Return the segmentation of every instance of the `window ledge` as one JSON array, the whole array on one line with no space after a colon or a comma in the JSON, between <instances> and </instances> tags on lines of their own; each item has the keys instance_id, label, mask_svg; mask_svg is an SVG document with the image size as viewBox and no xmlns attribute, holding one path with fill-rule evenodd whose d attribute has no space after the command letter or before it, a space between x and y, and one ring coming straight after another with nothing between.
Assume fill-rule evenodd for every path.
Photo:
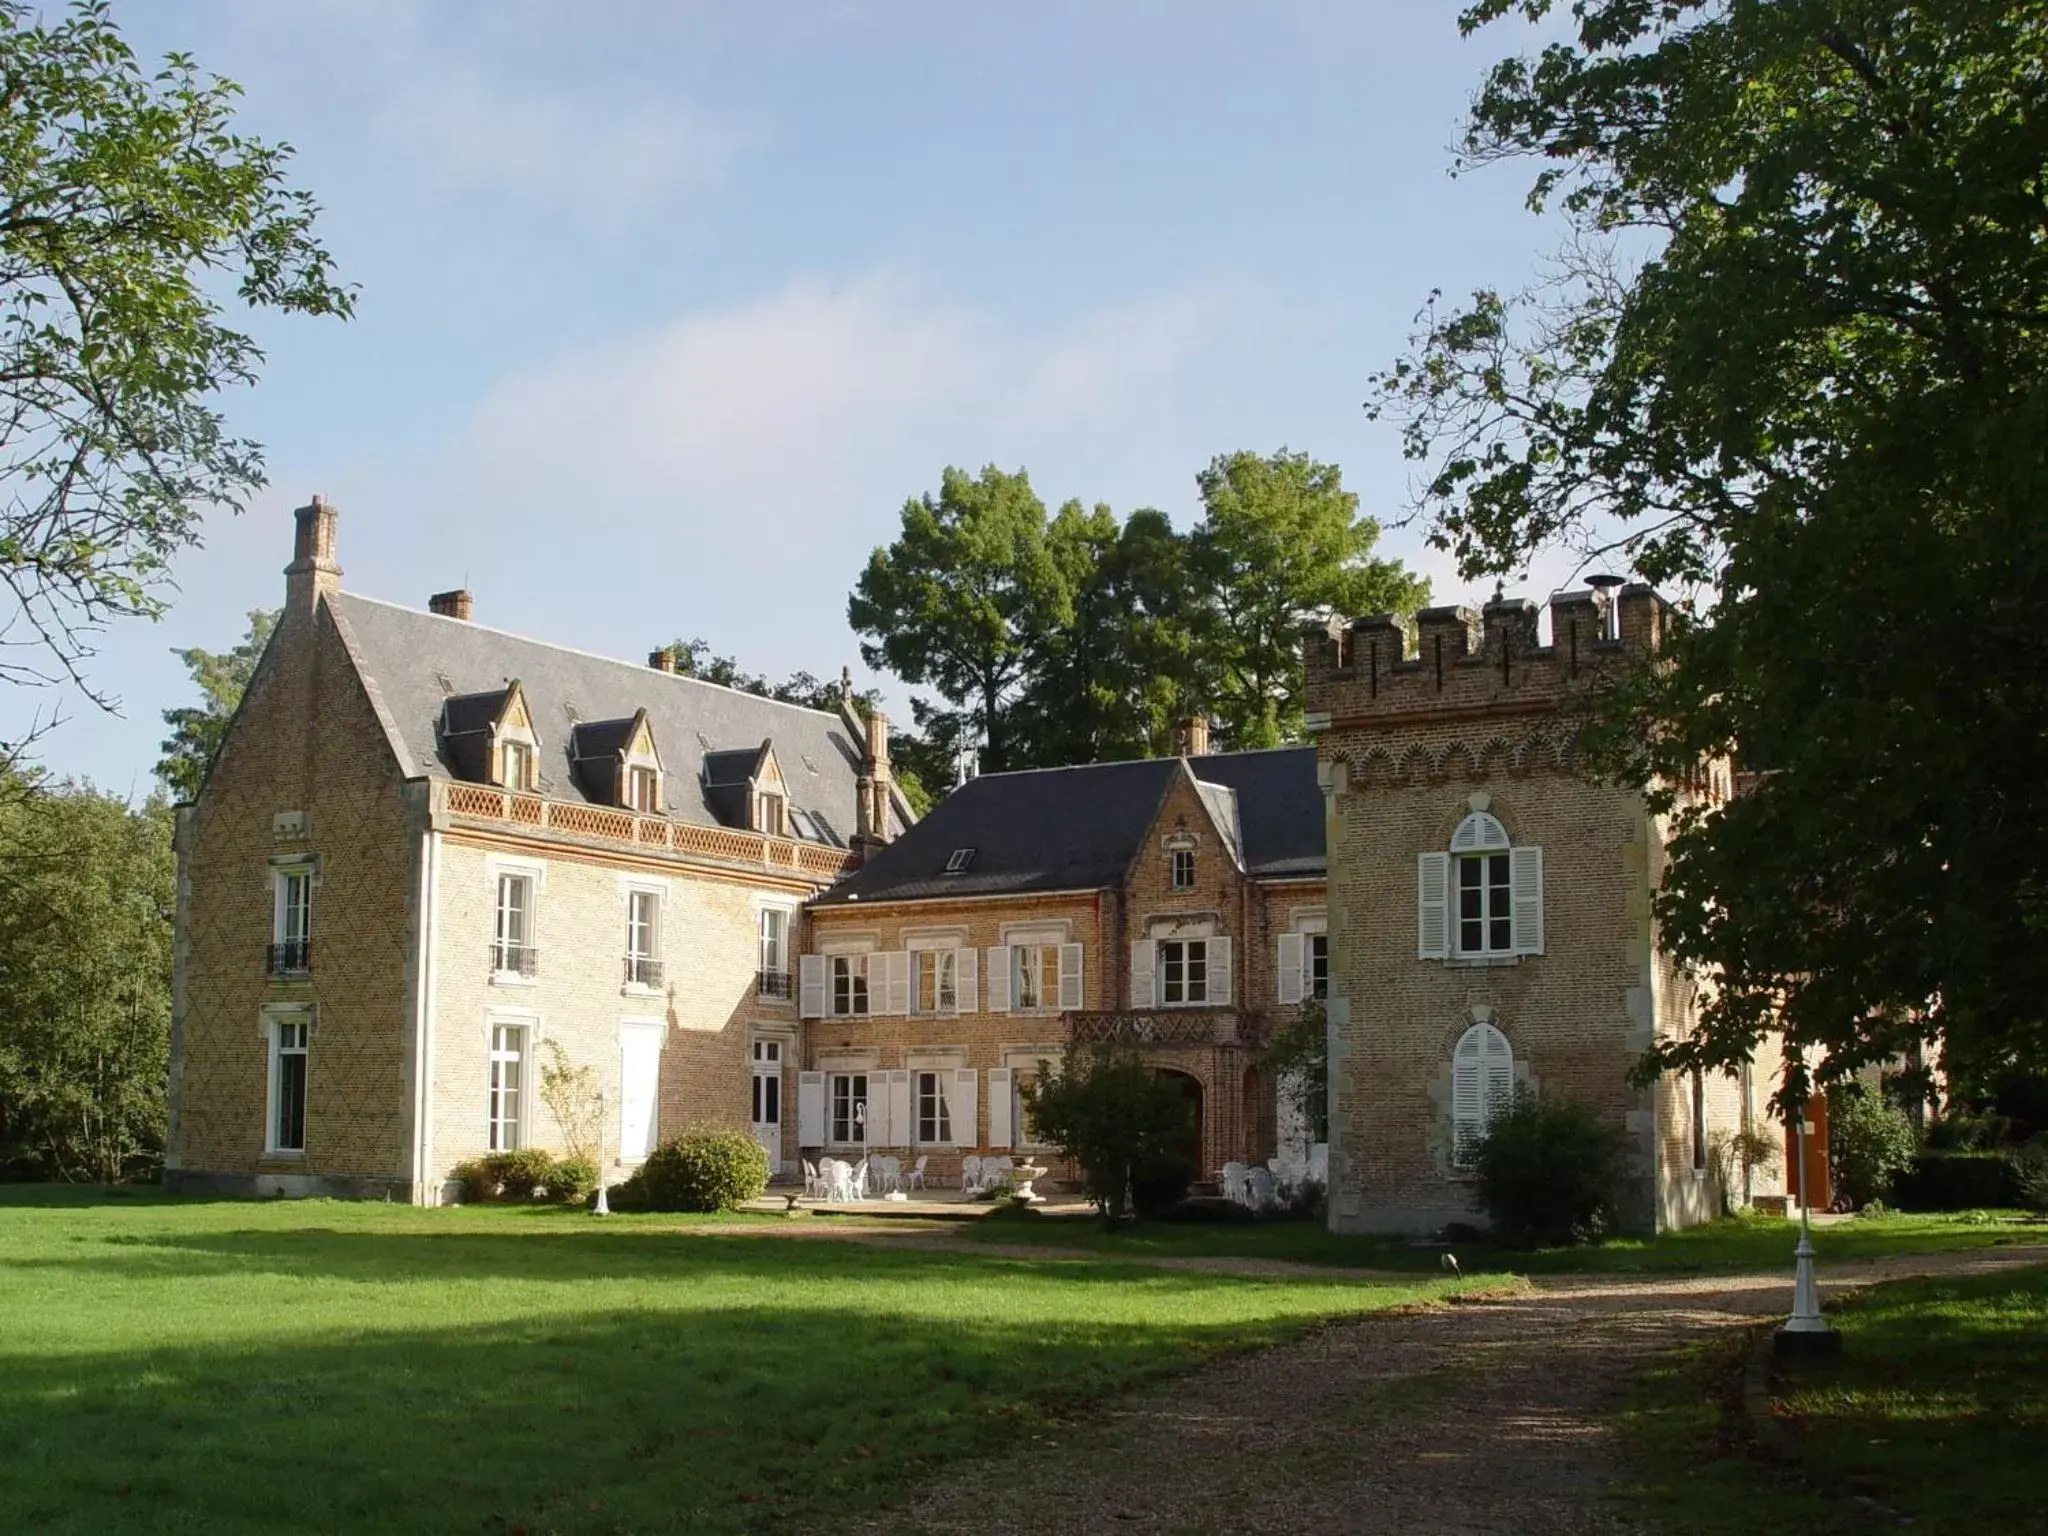
<instances>
[{"instance_id":1,"label":"window ledge","mask_svg":"<svg viewBox=\"0 0 2048 1536\"><path fill-rule=\"evenodd\" d=\"M490 984L496 986L530 988L538 986L538 977L526 976L516 972L494 971L490 978Z\"/></svg>"},{"instance_id":2,"label":"window ledge","mask_svg":"<svg viewBox=\"0 0 2048 1536\"><path fill-rule=\"evenodd\" d=\"M627 983L621 987L621 996L641 998L660 998L666 995L664 988L638 983Z\"/></svg>"},{"instance_id":3,"label":"window ledge","mask_svg":"<svg viewBox=\"0 0 2048 1536\"><path fill-rule=\"evenodd\" d=\"M1443 963L1449 968L1466 969L1475 969L1516 966L1526 957L1519 955L1460 955L1448 957Z\"/></svg>"},{"instance_id":4,"label":"window ledge","mask_svg":"<svg viewBox=\"0 0 2048 1536\"><path fill-rule=\"evenodd\" d=\"M262 1155L263 1160L296 1163L303 1162L305 1155L304 1149L266 1149Z\"/></svg>"}]
</instances>

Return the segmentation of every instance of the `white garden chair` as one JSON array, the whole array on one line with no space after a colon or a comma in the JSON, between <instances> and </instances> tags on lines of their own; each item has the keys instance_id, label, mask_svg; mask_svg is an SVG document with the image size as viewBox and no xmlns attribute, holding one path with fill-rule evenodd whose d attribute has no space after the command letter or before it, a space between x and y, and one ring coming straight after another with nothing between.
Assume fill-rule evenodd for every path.
<instances>
[{"instance_id":1,"label":"white garden chair","mask_svg":"<svg viewBox=\"0 0 2048 1536\"><path fill-rule=\"evenodd\" d=\"M864 1157L858 1165L851 1170L850 1183L852 1192L848 1198L855 1200L864 1200L867 1196L870 1173L870 1159Z\"/></svg>"},{"instance_id":2,"label":"white garden chair","mask_svg":"<svg viewBox=\"0 0 2048 1536\"><path fill-rule=\"evenodd\" d=\"M1327 1188L1329 1182L1328 1165L1329 1148L1327 1143L1314 1143L1309 1150L1306 1168L1306 1177L1310 1181Z\"/></svg>"},{"instance_id":3,"label":"white garden chair","mask_svg":"<svg viewBox=\"0 0 2048 1536\"><path fill-rule=\"evenodd\" d=\"M879 1193L885 1194L895 1191L899 1186L901 1174L901 1161L892 1155L879 1155L872 1159L874 1188Z\"/></svg>"},{"instance_id":4,"label":"white garden chair","mask_svg":"<svg viewBox=\"0 0 2048 1536\"><path fill-rule=\"evenodd\" d=\"M900 1185L906 1191L912 1188L922 1191L925 1187L925 1175L928 1159L927 1155L919 1155L910 1169L901 1176Z\"/></svg>"},{"instance_id":5,"label":"white garden chair","mask_svg":"<svg viewBox=\"0 0 2048 1536\"><path fill-rule=\"evenodd\" d=\"M1000 1189L1008 1187L1011 1182L1012 1159L1006 1156L996 1157L985 1157L982 1162L983 1189Z\"/></svg>"},{"instance_id":6,"label":"white garden chair","mask_svg":"<svg viewBox=\"0 0 2048 1536\"><path fill-rule=\"evenodd\" d=\"M801 1160L804 1194L806 1198L819 1198L826 1186L817 1166L807 1159Z\"/></svg>"},{"instance_id":7,"label":"white garden chair","mask_svg":"<svg viewBox=\"0 0 2048 1536\"><path fill-rule=\"evenodd\" d=\"M1276 1183L1272 1170L1266 1167L1254 1167L1248 1170L1247 1180L1248 1190L1247 1204L1257 1212L1272 1209L1278 1202Z\"/></svg>"},{"instance_id":8,"label":"white garden chair","mask_svg":"<svg viewBox=\"0 0 2048 1536\"><path fill-rule=\"evenodd\" d=\"M978 1193L982 1187L981 1158L974 1154L968 1154L962 1158L961 1177L961 1189L964 1195Z\"/></svg>"},{"instance_id":9,"label":"white garden chair","mask_svg":"<svg viewBox=\"0 0 2048 1536\"><path fill-rule=\"evenodd\" d=\"M1249 1171L1247 1165L1240 1162L1231 1162L1223 1165L1219 1174L1220 1191L1225 1199L1240 1204L1247 1204L1249 1200L1247 1177Z\"/></svg>"}]
</instances>

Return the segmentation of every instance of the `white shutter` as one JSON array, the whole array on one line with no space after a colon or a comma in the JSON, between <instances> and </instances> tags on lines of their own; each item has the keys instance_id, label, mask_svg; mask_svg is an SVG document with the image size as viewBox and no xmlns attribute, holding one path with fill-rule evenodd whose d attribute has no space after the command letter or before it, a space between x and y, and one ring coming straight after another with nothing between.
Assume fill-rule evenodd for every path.
<instances>
[{"instance_id":1,"label":"white shutter","mask_svg":"<svg viewBox=\"0 0 2048 1536\"><path fill-rule=\"evenodd\" d=\"M1207 940L1206 961L1206 1002L1216 1006L1229 1006L1232 1001L1232 940L1228 937L1213 937Z\"/></svg>"},{"instance_id":2,"label":"white shutter","mask_svg":"<svg viewBox=\"0 0 2048 1536\"><path fill-rule=\"evenodd\" d=\"M620 1028L621 1069L620 1112L619 1118L620 1156L625 1162L642 1162L654 1148L657 1134L656 1105L662 1037L659 1024L623 1024Z\"/></svg>"},{"instance_id":3,"label":"white shutter","mask_svg":"<svg viewBox=\"0 0 2048 1536\"><path fill-rule=\"evenodd\" d=\"M1515 954L1541 955L1544 950L1542 848L1533 846L1512 848L1510 852L1512 949Z\"/></svg>"},{"instance_id":4,"label":"white shutter","mask_svg":"<svg viewBox=\"0 0 2048 1536\"><path fill-rule=\"evenodd\" d=\"M1457 1167L1470 1164L1473 1145L1484 1126L1485 1114L1483 1099L1483 1065L1474 1030L1461 1040L1454 1059L1452 1104L1454 1137L1453 1162Z\"/></svg>"},{"instance_id":5,"label":"white shutter","mask_svg":"<svg viewBox=\"0 0 2048 1536\"><path fill-rule=\"evenodd\" d=\"M828 995L826 956L806 954L799 958L799 982L800 1016L806 1020L825 1017Z\"/></svg>"},{"instance_id":6,"label":"white shutter","mask_svg":"<svg viewBox=\"0 0 2048 1536\"><path fill-rule=\"evenodd\" d=\"M1007 1068L991 1068L987 1073L989 1090L987 1146L1007 1150L1013 1145L1012 1121L1013 1071Z\"/></svg>"},{"instance_id":7,"label":"white shutter","mask_svg":"<svg viewBox=\"0 0 2048 1536\"><path fill-rule=\"evenodd\" d=\"M1148 1009L1155 1006L1155 961L1156 947L1153 940L1133 941L1131 949L1130 1004L1134 1009Z\"/></svg>"},{"instance_id":8,"label":"white shutter","mask_svg":"<svg viewBox=\"0 0 2048 1536\"><path fill-rule=\"evenodd\" d=\"M1059 954L1059 1007L1063 1010L1077 1010L1083 1007L1083 946L1077 943L1061 944ZM991 1113L994 1114L994 1101L991 1100ZM1008 1145L1007 1140L1000 1145Z\"/></svg>"},{"instance_id":9,"label":"white shutter","mask_svg":"<svg viewBox=\"0 0 2048 1536\"><path fill-rule=\"evenodd\" d=\"M871 957L871 1006L875 1012L888 1016L908 1016L910 1009L910 957L907 951L881 952ZM875 970L880 972L880 996L876 995Z\"/></svg>"},{"instance_id":10,"label":"white shutter","mask_svg":"<svg viewBox=\"0 0 2048 1536\"><path fill-rule=\"evenodd\" d=\"M798 1143L802 1148L816 1148L825 1145L826 1119L826 1087L825 1074L821 1072L799 1072L798 1077Z\"/></svg>"},{"instance_id":11,"label":"white shutter","mask_svg":"<svg viewBox=\"0 0 2048 1536\"><path fill-rule=\"evenodd\" d=\"M1005 1013L1010 1011L1010 949L1006 946L996 946L986 950L987 980L986 1012Z\"/></svg>"},{"instance_id":12,"label":"white shutter","mask_svg":"<svg viewBox=\"0 0 2048 1536\"><path fill-rule=\"evenodd\" d=\"M1277 962L1277 1001L1282 1004L1298 1003L1302 1000L1306 950L1304 934L1299 933L1282 933L1278 939Z\"/></svg>"},{"instance_id":13,"label":"white shutter","mask_svg":"<svg viewBox=\"0 0 2048 1536\"><path fill-rule=\"evenodd\" d=\"M875 1138L877 1104L875 1095L871 1093L870 1121L870 1144L886 1147L908 1147L914 1139L914 1124L912 1118L912 1074L905 1069L880 1074L886 1081L884 1097L887 1105L886 1138L878 1143Z\"/></svg>"},{"instance_id":14,"label":"white shutter","mask_svg":"<svg viewBox=\"0 0 2048 1536\"><path fill-rule=\"evenodd\" d=\"M972 1148L980 1145L977 1112L977 1073L971 1068L954 1069L948 1108L953 1121L954 1142L957 1147Z\"/></svg>"},{"instance_id":15,"label":"white shutter","mask_svg":"<svg viewBox=\"0 0 2048 1536\"><path fill-rule=\"evenodd\" d=\"M1503 1034L1489 1025L1485 1033L1485 1053L1483 1062L1485 1077L1485 1099L1484 1116L1488 1120L1510 1108L1514 1091L1512 1050Z\"/></svg>"},{"instance_id":16,"label":"white shutter","mask_svg":"<svg viewBox=\"0 0 2048 1536\"><path fill-rule=\"evenodd\" d=\"M1425 959L1446 959L1449 949L1449 855L1441 852L1421 853L1418 858L1418 958Z\"/></svg>"},{"instance_id":17,"label":"white shutter","mask_svg":"<svg viewBox=\"0 0 2048 1536\"><path fill-rule=\"evenodd\" d=\"M967 1015L979 1011L978 999L979 951L971 947L953 950L955 973L955 985L957 1012Z\"/></svg>"}]
</instances>

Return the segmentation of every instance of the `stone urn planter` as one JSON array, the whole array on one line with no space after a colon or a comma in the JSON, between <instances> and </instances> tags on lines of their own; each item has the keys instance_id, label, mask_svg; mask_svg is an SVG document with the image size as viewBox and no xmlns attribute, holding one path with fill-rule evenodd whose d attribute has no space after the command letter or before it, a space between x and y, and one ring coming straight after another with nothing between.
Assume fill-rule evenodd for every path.
<instances>
[{"instance_id":1,"label":"stone urn planter","mask_svg":"<svg viewBox=\"0 0 2048 1536\"><path fill-rule=\"evenodd\" d=\"M1045 1176L1049 1170L1046 1166L1026 1162L1012 1167L1010 1199L1018 1205L1032 1205L1044 1203L1044 1197L1037 1194L1033 1187L1036 1180Z\"/></svg>"}]
</instances>

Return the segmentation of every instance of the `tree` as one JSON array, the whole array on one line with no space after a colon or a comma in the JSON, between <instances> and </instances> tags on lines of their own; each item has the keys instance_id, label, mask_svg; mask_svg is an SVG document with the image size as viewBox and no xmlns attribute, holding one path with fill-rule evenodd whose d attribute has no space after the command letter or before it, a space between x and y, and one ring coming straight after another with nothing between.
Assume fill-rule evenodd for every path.
<instances>
[{"instance_id":1,"label":"tree","mask_svg":"<svg viewBox=\"0 0 2048 1536\"><path fill-rule=\"evenodd\" d=\"M888 546L874 551L849 600L848 623L862 637L862 659L914 685L930 686L952 707L951 712L922 707L916 719L920 728L957 738L969 732L981 738L983 766L992 772L1017 766L1009 709L1026 680L1033 637L1072 621L1072 591L1049 547L1046 512L1023 470L1008 474L990 465L976 478L952 467L944 471L939 492L912 498L902 508L899 537Z\"/></svg>"},{"instance_id":2,"label":"tree","mask_svg":"<svg viewBox=\"0 0 2048 1536\"><path fill-rule=\"evenodd\" d=\"M1223 746L1239 749L1269 747L1300 737L1303 678L1300 633L1304 621L1329 614L1409 613L1427 601L1427 584L1394 562L1371 559L1379 525L1357 514L1357 496L1343 489L1339 469L1284 450L1265 458L1245 451L1218 457L1197 477L1205 515L1191 536L1188 568L1199 593L1195 630L1199 664Z\"/></svg>"},{"instance_id":3,"label":"tree","mask_svg":"<svg viewBox=\"0 0 2048 1536\"><path fill-rule=\"evenodd\" d=\"M165 793L177 804L195 801L278 618L276 611L256 610L248 614L248 629L242 642L226 653L212 653L196 647L176 651L204 698L203 705L165 710L162 718L172 733L159 745L164 756L155 767L156 776Z\"/></svg>"},{"instance_id":4,"label":"tree","mask_svg":"<svg viewBox=\"0 0 2048 1536\"><path fill-rule=\"evenodd\" d=\"M138 810L80 784L36 782L25 796L0 796L0 1073L0 1164L45 1177L108 1182L145 1171L161 1154L165 1134L174 870L169 807L159 799Z\"/></svg>"},{"instance_id":5,"label":"tree","mask_svg":"<svg viewBox=\"0 0 2048 1536\"><path fill-rule=\"evenodd\" d=\"M1290 1099L1308 1131L1311 1143L1328 1141L1328 1040L1326 1008L1320 999L1304 1000L1297 1015L1279 1024L1261 1057L1261 1066L1272 1076L1280 1093Z\"/></svg>"},{"instance_id":6,"label":"tree","mask_svg":"<svg viewBox=\"0 0 2048 1536\"><path fill-rule=\"evenodd\" d=\"M231 434L210 400L225 387L253 382L263 356L251 337L223 323L223 294L250 306L346 317L354 302L313 233L315 203L283 180L291 150L233 133L236 88L175 53L156 71L145 70L122 40L102 0L78 0L54 23L25 0L0 0L0 71L8 106L0 137L0 510L0 578L9 604L0 619L0 679L16 682L82 681L94 634L114 618L161 613L170 557L199 540L203 510L221 504L238 510L264 479L259 447Z\"/></svg>"},{"instance_id":7,"label":"tree","mask_svg":"<svg viewBox=\"0 0 2048 1536\"><path fill-rule=\"evenodd\" d=\"M1085 512L1071 501L1051 520L1047 541L1063 585L1073 593L1071 620L1035 629L1028 675L1014 709L1017 765L1046 766L1144 757L1170 750L1174 721L1190 704L1193 675L1187 542L1160 511L1140 508L1120 526L1107 505Z\"/></svg>"},{"instance_id":8,"label":"tree","mask_svg":"<svg viewBox=\"0 0 2048 1536\"><path fill-rule=\"evenodd\" d=\"M1710 984L1697 1033L1658 1048L1644 1069L1732 1067L1774 1029L1815 1052L1788 1052L1781 1104L1813 1093L1809 1054L1825 1082L1933 1042L1953 1069L1981 1073L2048 1048L2048 789L2035 765L2048 684L2040 611L2048 588L2048 225L2039 184L2048 153L2048 14L2007 0L1585 1L1570 38L1490 71L1463 142L1468 165L1526 156L1539 163L1531 202L1559 209L1574 231L1553 274L1519 299L1481 292L1467 308L1430 315L1414 350L1376 381L1375 405L1402 420L1410 454L1429 463L1423 496L1435 539L1471 575L1520 570L1535 551L1562 546L1622 564L1684 599L1662 659L1615 689L1589 742L1597 765L1678 816L1657 912L1666 944ZM1760 773L1755 790L1722 805L1674 800L1702 760L1739 754ZM1511 13L1540 18L1544 0L1481 0L1461 18L1467 32Z\"/></svg>"},{"instance_id":9,"label":"tree","mask_svg":"<svg viewBox=\"0 0 2048 1536\"><path fill-rule=\"evenodd\" d=\"M1104 1045L1084 1051L1069 1050L1060 1065L1041 1063L1039 1076L1020 1090L1039 1138L1082 1167L1089 1195L1097 1204L1107 1225L1118 1225L1129 1218L1140 1188L1186 1158L1186 1146L1194 1131L1192 1108L1179 1089L1160 1077L1139 1053ZM1190 1164L1178 1183L1183 1191L1193 1170Z\"/></svg>"}]
</instances>

